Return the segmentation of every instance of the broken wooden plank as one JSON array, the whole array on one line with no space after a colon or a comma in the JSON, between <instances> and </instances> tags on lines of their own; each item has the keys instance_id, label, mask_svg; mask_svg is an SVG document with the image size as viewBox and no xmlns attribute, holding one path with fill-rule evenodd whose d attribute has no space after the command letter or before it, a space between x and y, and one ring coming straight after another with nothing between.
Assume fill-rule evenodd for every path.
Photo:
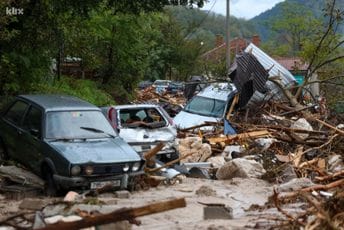
<instances>
[{"instance_id":1,"label":"broken wooden plank","mask_svg":"<svg viewBox=\"0 0 344 230\"><path fill-rule=\"evenodd\" d=\"M107 224L125 220L133 221L134 219L138 217L152 214L170 210L178 208L186 207L186 202L184 198L179 198L172 200L159 202L135 208L123 208L107 214L103 214L92 216L87 216L80 220L75 221L71 222L59 222L54 224L48 225L44 228L40 228L40 230L57 230L61 229L66 230L75 230L88 227Z\"/></svg>"},{"instance_id":2,"label":"broken wooden plank","mask_svg":"<svg viewBox=\"0 0 344 230\"><path fill-rule=\"evenodd\" d=\"M160 142L152 149L151 149L145 153L143 155L145 160L149 160L159 152L165 145L164 143Z\"/></svg>"},{"instance_id":3,"label":"broken wooden plank","mask_svg":"<svg viewBox=\"0 0 344 230\"><path fill-rule=\"evenodd\" d=\"M223 142L228 145L237 140L243 140L253 138L267 137L271 136L271 133L267 130L259 130L261 131L256 131L238 134L233 135L229 135L225 137L220 137L208 138L207 140L212 144L220 143Z\"/></svg>"},{"instance_id":4,"label":"broken wooden plank","mask_svg":"<svg viewBox=\"0 0 344 230\"><path fill-rule=\"evenodd\" d=\"M195 151L192 151L188 153L183 156L179 157L179 158L169 162L161 166L156 168L150 169L149 170L147 167L146 172L152 173L158 171L162 169L170 166L190 156L198 152Z\"/></svg>"},{"instance_id":5,"label":"broken wooden plank","mask_svg":"<svg viewBox=\"0 0 344 230\"><path fill-rule=\"evenodd\" d=\"M302 192L309 192L319 190L328 190L337 187L344 186L344 179L340 179L340 180L335 181L331 183L323 185L316 185L309 187L304 188L298 191L286 193L283 193L278 196L278 199L285 199L294 197L298 195Z\"/></svg>"}]
</instances>

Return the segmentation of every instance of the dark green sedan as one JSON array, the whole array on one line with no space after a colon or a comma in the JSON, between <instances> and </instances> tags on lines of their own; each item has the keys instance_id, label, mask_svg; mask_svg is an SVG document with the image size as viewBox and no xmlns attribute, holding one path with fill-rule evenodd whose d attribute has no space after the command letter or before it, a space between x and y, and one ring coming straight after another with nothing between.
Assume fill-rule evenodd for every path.
<instances>
[{"instance_id":1,"label":"dark green sedan","mask_svg":"<svg viewBox=\"0 0 344 230\"><path fill-rule=\"evenodd\" d=\"M125 189L134 178L142 173L143 162L139 155L124 141L117 134L106 119L99 108L89 103L74 97L58 95L20 95L1 113L0 124L0 161L12 159L24 165L47 181L46 191L50 195L56 195L58 191L74 188L87 189L96 189L109 184L118 189Z\"/></svg>"}]
</instances>

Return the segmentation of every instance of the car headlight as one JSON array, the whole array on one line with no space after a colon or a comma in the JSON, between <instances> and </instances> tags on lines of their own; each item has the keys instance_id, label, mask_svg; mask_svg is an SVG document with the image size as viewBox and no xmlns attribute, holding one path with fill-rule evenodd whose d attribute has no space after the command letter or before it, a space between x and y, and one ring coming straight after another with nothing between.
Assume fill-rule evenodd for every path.
<instances>
[{"instance_id":1,"label":"car headlight","mask_svg":"<svg viewBox=\"0 0 344 230\"><path fill-rule=\"evenodd\" d=\"M138 162L134 163L134 165L132 167L132 171L134 171L134 172L139 170L139 169L141 165L141 163L139 162Z\"/></svg>"},{"instance_id":2,"label":"car headlight","mask_svg":"<svg viewBox=\"0 0 344 230\"><path fill-rule=\"evenodd\" d=\"M130 166L129 165L127 162L123 167L123 171L126 172L128 171Z\"/></svg>"},{"instance_id":3,"label":"car headlight","mask_svg":"<svg viewBox=\"0 0 344 230\"><path fill-rule=\"evenodd\" d=\"M72 176L76 176L80 174L81 170L80 166L76 165L72 167L71 170L71 174Z\"/></svg>"},{"instance_id":4,"label":"car headlight","mask_svg":"<svg viewBox=\"0 0 344 230\"><path fill-rule=\"evenodd\" d=\"M94 170L92 166L86 166L84 172L85 170L85 174L88 175L92 175L92 174Z\"/></svg>"}]
</instances>

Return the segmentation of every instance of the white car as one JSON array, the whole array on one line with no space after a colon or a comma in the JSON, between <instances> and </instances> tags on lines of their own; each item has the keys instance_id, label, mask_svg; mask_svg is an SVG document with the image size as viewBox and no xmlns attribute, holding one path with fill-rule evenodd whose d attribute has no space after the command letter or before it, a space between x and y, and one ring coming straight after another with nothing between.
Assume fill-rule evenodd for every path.
<instances>
[{"instance_id":1,"label":"white car","mask_svg":"<svg viewBox=\"0 0 344 230\"><path fill-rule=\"evenodd\" d=\"M163 162L167 162L176 159L179 155L175 147L175 139L177 135L177 131L172 119L163 108L157 105L149 104L139 104L135 105L124 105L105 107L101 109L110 122L114 129L119 132L119 136L125 140L130 145L141 155L156 146L159 142L163 142L165 146L157 155L157 159Z\"/></svg>"},{"instance_id":2,"label":"white car","mask_svg":"<svg viewBox=\"0 0 344 230\"><path fill-rule=\"evenodd\" d=\"M178 113L174 118L174 122L177 127L181 129L192 127L197 125L201 125L208 121L211 122L218 122L222 120L225 116L229 106L230 106L230 102L237 91L234 85L229 83L213 83L205 88L191 99L186 105L183 110ZM206 127L203 129L207 129Z\"/></svg>"}]
</instances>

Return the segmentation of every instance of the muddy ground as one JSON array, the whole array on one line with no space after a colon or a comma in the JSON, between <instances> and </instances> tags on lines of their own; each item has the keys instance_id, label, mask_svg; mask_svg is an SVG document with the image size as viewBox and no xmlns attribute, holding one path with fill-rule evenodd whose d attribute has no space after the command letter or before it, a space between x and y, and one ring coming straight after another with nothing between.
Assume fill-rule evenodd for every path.
<instances>
[{"instance_id":1,"label":"muddy ground","mask_svg":"<svg viewBox=\"0 0 344 230\"><path fill-rule=\"evenodd\" d=\"M129 193L129 198L117 198L114 193L107 193L101 194L92 201L93 204L85 204L85 199L81 199L77 204L68 208L60 204L56 205L47 205L43 212L46 216L49 215L53 216L58 214L67 215L71 215L75 210L79 209L85 211L99 210L102 213L112 211L124 207L137 207L160 201L184 197L187 203L186 207L138 218L136 218L142 222L140 226L132 225L132 229L244 229L257 228L264 229L273 223L267 216L270 212L275 218L279 215L276 210L272 209L261 212L254 208L265 204L272 193L273 189L273 185L263 180L250 178L245 179L241 178L236 178L229 180L213 180L189 178L185 178L182 182L172 185L163 185L143 191L133 192ZM233 219L223 219L205 220L203 210L205 206L204 203L220 204L224 204L232 209ZM10 200L2 196L0 203L0 211L1 219L25 210L19 207L22 201ZM55 200L57 198L49 198L42 196L39 198L47 202ZM113 226L106 229L113 229Z\"/></svg>"}]
</instances>

